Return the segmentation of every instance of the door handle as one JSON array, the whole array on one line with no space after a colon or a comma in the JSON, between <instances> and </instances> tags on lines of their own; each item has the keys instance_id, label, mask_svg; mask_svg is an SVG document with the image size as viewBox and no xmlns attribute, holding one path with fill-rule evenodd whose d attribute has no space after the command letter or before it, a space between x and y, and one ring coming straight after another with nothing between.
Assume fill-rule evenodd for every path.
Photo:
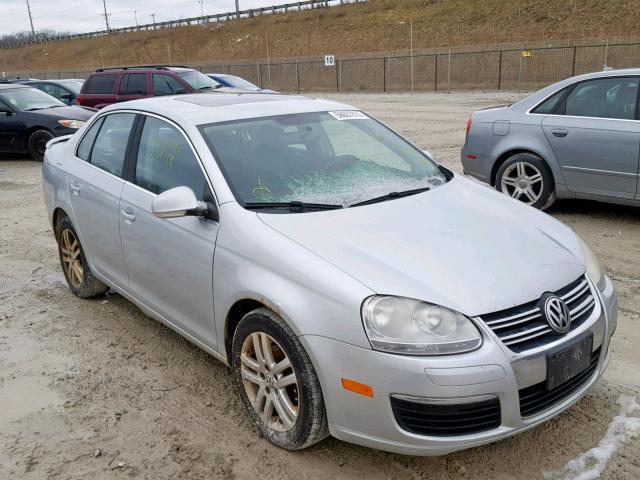
<instances>
[{"instance_id":1,"label":"door handle","mask_svg":"<svg viewBox=\"0 0 640 480\"><path fill-rule=\"evenodd\" d=\"M133 211L134 210L129 207L125 208L127 209L122 209L121 212L122 215L125 219L125 221L132 222L136 221L135 220L135 216Z\"/></svg>"},{"instance_id":2,"label":"door handle","mask_svg":"<svg viewBox=\"0 0 640 480\"><path fill-rule=\"evenodd\" d=\"M565 137L569 134L568 130L564 129L553 129L552 131L552 135L556 137Z\"/></svg>"},{"instance_id":3,"label":"door handle","mask_svg":"<svg viewBox=\"0 0 640 480\"><path fill-rule=\"evenodd\" d=\"M75 195L78 195L82 188L80 184L76 182L73 182L69 184L72 191Z\"/></svg>"}]
</instances>

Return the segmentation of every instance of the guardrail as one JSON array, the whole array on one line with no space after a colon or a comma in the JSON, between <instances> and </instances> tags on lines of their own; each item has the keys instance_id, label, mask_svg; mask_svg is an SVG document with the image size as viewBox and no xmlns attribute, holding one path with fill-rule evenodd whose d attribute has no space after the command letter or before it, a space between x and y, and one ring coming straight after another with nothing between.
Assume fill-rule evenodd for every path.
<instances>
[{"instance_id":1,"label":"guardrail","mask_svg":"<svg viewBox=\"0 0 640 480\"><path fill-rule=\"evenodd\" d=\"M263 15L283 13L319 8L325 8L349 4L366 2L368 0L306 0L302 1L230 12L158 22L137 25L90 32L57 36L49 39L28 39L23 42L17 42L9 48L20 46L55 42L68 40L83 39L108 35L114 33L120 33L146 31L167 28L172 28L211 23L224 22L244 18L251 18Z\"/></svg>"}]
</instances>

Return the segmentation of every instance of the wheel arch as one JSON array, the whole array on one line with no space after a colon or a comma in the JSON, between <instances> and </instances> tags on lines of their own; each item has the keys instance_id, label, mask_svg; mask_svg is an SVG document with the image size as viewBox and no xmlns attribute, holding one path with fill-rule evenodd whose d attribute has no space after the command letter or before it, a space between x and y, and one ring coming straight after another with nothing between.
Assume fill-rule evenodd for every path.
<instances>
[{"instance_id":1,"label":"wheel arch","mask_svg":"<svg viewBox=\"0 0 640 480\"><path fill-rule=\"evenodd\" d=\"M25 132L25 149L27 146L30 138L33 133L40 130L44 130L49 132L50 133L55 136L51 129L45 126L41 125L36 125L28 128Z\"/></svg>"},{"instance_id":2,"label":"wheel arch","mask_svg":"<svg viewBox=\"0 0 640 480\"><path fill-rule=\"evenodd\" d=\"M57 223L59 219L65 216L69 217L69 216L65 210L61 207L56 207L53 212L52 217L52 224L55 234L55 228Z\"/></svg>"},{"instance_id":3,"label":"wheel arch","mask_svg":"<svg viewBox=\"0 0 640 480\"><path fill-rule=\"evenodd\" d=\"M245 315L254 310L261 308L267 308L275 312L266 302L262 302L252 298L244 298L236 301L230 308L225 319L224 332L224 344L225 350L224 355L227 360L228 365L231 366L232 362L231 354L233 338L238 325L240 321Z\"/></svg>"}]
</instances>

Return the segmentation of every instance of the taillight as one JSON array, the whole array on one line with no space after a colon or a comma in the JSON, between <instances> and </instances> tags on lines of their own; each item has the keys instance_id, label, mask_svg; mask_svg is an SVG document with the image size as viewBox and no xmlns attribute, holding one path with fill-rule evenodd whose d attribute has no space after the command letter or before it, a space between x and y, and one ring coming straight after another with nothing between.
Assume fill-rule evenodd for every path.
<instances>
[{"instance_id":1,"label":"taillight","mask_svg":"<svg viewBox=\"0 0 640 480\"><path fill-rule=\"evenodd\" d=\"M472 125L472 121L471 117L470 117L467 122L466 127L466 135L468 135L471 129Z\"/></svg>"},{"instance_id":2,"label":"taillight","mask_svg":"<svg viewBox=\"0 0 640 480\"><path fill-rule=\"evenodd\" d=\"M80 106L82 105L81 102L80 98L78 96L75 101L76 105Z\"/></svg>"}]
</instances>

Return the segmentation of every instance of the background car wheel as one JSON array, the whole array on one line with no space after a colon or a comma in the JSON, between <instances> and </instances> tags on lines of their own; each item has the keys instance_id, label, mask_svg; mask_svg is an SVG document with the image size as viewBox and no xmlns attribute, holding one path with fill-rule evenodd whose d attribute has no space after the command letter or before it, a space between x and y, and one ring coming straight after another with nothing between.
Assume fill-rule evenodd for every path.
<instances>
[{"instance_id":1,"label":"background car wheel","mask_svg":"<svg viewBox=\"0 0 640 480\"><path fill-rule=\"evenodd\" d=\"M29 153L34 160L42 162L43 161L47 142L54 138L53 134L47 130L37 130L31 134L28 140L28 149Z\"/></svg>"},{"instance_id":2,"label":"background car wheel","mask_svg":"<svg viewBox=\"0 0 640 480\"><path fill-rule=\"evenodd\" d=\"M553 176L547 165L543 159L531 153L519 153L510 157L501 165L496 175L495 187L499 191L522 202L539 209L546 209L555 202L555 192Z\"/></svg>"},{"instance_id":3,"label":"background car wheel","mask_svg":"<svg viewBox=\"0 0 640 480\"><path fill-rule=\"evenodd\" d=\"M61 265L67 282L72 292L77 296L81 298L88 298L100 295L107 291L108 287L94 277L89 267L77 234L69 218L65 216L59 219L56 225L55 231Z\"/></svg>"},{"instance_id":4,"label":"background car wheel","mask_svg":"<svg viewBox=\"0 0 640 480\"><path fill-rule=\"evenodd\" d=\"M289 326L276 314L264 307L249 313L242 318L234 335L232 347L232 365L235 385L249 416L263 436L276 445L287 450L297 450L305 448L327 437L328 427L320 383L307 353Z\"/></svg>"}]
</instances>

